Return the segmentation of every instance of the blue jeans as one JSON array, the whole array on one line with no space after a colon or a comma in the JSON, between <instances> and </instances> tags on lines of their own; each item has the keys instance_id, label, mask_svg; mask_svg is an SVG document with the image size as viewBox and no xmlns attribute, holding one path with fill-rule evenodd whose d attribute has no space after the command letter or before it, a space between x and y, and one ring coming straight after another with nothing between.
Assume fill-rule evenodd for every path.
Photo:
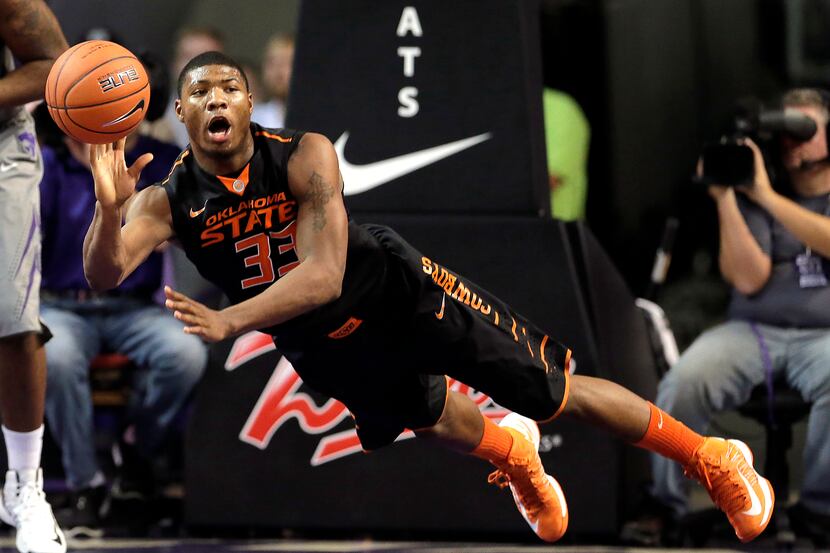
<instances>
[{"instance_id":1,"label":"blue jeans","mask_svg":"<svg viewBox=\"0 0 830 553\"><path fill-rule=\"evenodd\" d=\"M44 302L40 315L55 336L46 345L47 377L46 414L50 430L62 452L62 460L69 488L76 489L88 486L99 469L95 451L92 402L88 371L91 359L104 349L118 352L130 358L143 372L139 388L133 391L131 421L135 424L137 449L148 457L161 443L166 432L202 375L207 361L207 348L198 337L182 333L183 325L161 307L151 303L125 298L109 298L80 303L66 300Z\"/></svg>"},{"instance_id":2,"label":"blue jeans","mask_svg":"<svg viewBox=\"0 0 830 553\"><path fill-rule=\"evenodd\" d=\"M659 384L656 405L663 409L698 433L704 433L714 413L737 407L747 400L752 389L765 381L765 370L758 339L747 322L731 321L715 327L704 333L688 348ZM830 329L793 329L758 324L758 328L768 349L773 371L773 378L784 377L789 385L800 392L805 400L812 403L803 455L804 477L800 499L807 508L815 512L830 515ZM657 455L652 455L653 485L652 494L681 515L686 511L685 479L678 464Z\"/></svg>"}]
</instances>

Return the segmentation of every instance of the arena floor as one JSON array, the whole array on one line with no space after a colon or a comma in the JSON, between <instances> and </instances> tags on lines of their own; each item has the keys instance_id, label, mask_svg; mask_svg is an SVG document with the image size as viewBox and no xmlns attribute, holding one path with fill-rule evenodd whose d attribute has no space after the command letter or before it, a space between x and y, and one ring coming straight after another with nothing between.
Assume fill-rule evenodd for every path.
<instances>
[{"instance_id":1,"label":"arena floor","mask_svg":"<svg viewBox=\"0 0 830 553\"><path fill-rule=\"evenodd\" d=\"M230 553L240 552L321 553L341 552L348 553L543 553L659 553L683 551L691 551L713 553L736 553L749 551L770 552L779 550L772 544L758 544L752 547L684 550L678 549L635 548L600 546L561 546L478 543L466 543L361 541L254 540L159 539L155 540L137 539L69 540L69 551L86 551L133 553ZM12 537L0 538L0 553L16 553ZM789 550L795 553L820 551L806 545Z\"/></svg>"}]
</instances>

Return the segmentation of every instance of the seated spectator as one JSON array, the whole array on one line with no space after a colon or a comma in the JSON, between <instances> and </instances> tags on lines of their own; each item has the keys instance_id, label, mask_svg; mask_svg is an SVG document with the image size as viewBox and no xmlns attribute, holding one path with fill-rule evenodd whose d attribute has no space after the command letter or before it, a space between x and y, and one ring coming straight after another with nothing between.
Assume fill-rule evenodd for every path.
<instances>
[{"instance_id":1,"label":"seated spectator","mask_svg":"<svg viewBox=\"0 0 830 553\"><path fill-rule=\"evenodd\" d=\"M96 457L93 408L88 372L91 360L102 351L118 352L130 358L137 368L128 417L133 444L125 445L142 464L146 479L144 492L150 492L150 458L157 452L173 422L202 374L207 360L206 347L197 337L182 333L183 325L152 299L162 283L162 253L154 253L114 291L101 293L91 292L84 275L82 257L86 227L96 207L93 178L89 169L89 146L62 135L53 127L52 131L40 132L47 137L43 148L44 176L40 187L43 234L42 267L42 318L55 336L46 346L47 370L46 414L53 437L60 448L68 487L72 492L71 506L55 514L69 535L83 529L90 535L99 534L99 510L107 495L107 480ZM126 139L125 158L132 165L139 153L151 152L154 158L143 171L139 188L165 179L179 153L178 147L135 133ZM52 121L41 107L37 112L41 130Z\"/></svg>"},{"instance_id":2,"label":"seated spectator","mask_svg":"<svg viewBox=\"0 0 830 553\"><path fill-rule=\"evenodd\" d=\"M587 168L590 140L590 125L582 109L573 97L561 91L545 87L543 91L543 110L546 142L548 177L551 202L551 214L553 218L568 221L581 220L585 218L588 180Z\"/></svg>"},{"instance_id":3,"label":"seated spectator","mask_svg":"<svg viewBox=\"0 0 830 553\"><path fill-rule=\"evenodd\" d=\"M176 34L173 59L169 66L169 82L175 82L181 70L189 60L197 55L209 51L225 51L225 38L221 31L212 27L183 27ZM186 130L183 125L178 119L175 112L175 101L177 96L171 87L165 96L166 102L164 116L145 126L144 132L148 135L163 141L174 143L180 148L185 148L189 141Z\"/></svg>"},{"instance_id":4,"label":"seated spectator","mask_svg":"<svg viewBox=\"0 0 830 553\"><path fill-rule=\"evenodd\" d=\"M793 526L820 528L830 534L830 341L830 290L826 276L830 273L830 172L827 144L828 107L820 92L808 88L789 91L783 98L784 106L800 111L816 121L818 132L807 142L798 142L784 135L780 139L780 160L792 189L786 195L771 186L760 149L748 141L755 153L755 178L752 187L710 186L709 191L716 203L720 229L720 267L723 276L733 288L728 320L702 334L682 355L660 383L656 404L697 432L704 432L715 413L735 408L748 400L751 390L768 379L783 378L812 405L803 455L804 477L799 502L793 512ZM653 460L653 494L676 518L687 510L684 478L680 469L655 456ZM780 498L783 509L787 498Z\"/></svg>"},{"instance_id":5,"label":"seated spectator","mask_svg":"<svg viewBox=\"0 0 830 553\"><path fill-rule=\"evenodd\" d=\"M265 127L272 128L280 128L284 126L285 117L293 64L294 48L294 36L280 34L271 38L266 45L262 62L262 81L265 97L259 98L255 95L254 99L255 103L252 119Z\"/></svg>"}]
</instances>

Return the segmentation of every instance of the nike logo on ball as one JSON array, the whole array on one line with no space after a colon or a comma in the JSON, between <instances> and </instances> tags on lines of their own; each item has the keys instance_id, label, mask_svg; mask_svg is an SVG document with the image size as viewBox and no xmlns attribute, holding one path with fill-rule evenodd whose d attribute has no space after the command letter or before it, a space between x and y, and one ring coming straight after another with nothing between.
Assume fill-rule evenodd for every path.
<instances>
[{"instance_id":1,"label":"nike logo on ball","mask_svg":"<svg viewBox=\"0 0 830 553\"><path fill-rule=\"evenodd\" d=\"M107 127L115 125L125 120L139 110L144 111L144 100L142 99L131 109L129 111L115 119L106 123L102 124L101 127Z\"/></svg>"},{"instance_id":2,"label":"nike logo on ball","mask_svg":"<svg viewBox=\"0 0 830 553\"><path fill-rule=\"evenodd\" d=\"M348 162L345 156L345 146L349 136L349 132L344 132L338 139L334 145L340 162L340 168L344 183L344 192L345 196L360 194L448 157L492 138L492 133L489 132L452 142L375 162L361 165L355 165Z\"/></svg>"}]
</instances>

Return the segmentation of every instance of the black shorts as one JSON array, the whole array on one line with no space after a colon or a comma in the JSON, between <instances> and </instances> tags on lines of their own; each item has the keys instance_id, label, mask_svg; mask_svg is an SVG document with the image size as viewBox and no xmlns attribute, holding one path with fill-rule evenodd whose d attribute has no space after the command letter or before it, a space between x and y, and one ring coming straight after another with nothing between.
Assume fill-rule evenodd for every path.
<instances>
[{"instance_id":1,"label":"black shorts","mask_svg":"<svg viewBox=\"0 0 830 553\"><path fill-rule=\"evenodd\" d=\"M446 374L487 395L502 406L538 421L551 420L561 412L567 399L570 350L555 341L499 299L458 274L422 255L392 230L383 226L365 225L387 255L383 296L376 306L356 308L354 315L313 337L307 335L301 340L276 340L278 349L287 357L307 385L344 403L354 416L362 447L368 451L391 443L405 429L430 428L441 418L448 394Z\"/></svg>"}]
</instances>

